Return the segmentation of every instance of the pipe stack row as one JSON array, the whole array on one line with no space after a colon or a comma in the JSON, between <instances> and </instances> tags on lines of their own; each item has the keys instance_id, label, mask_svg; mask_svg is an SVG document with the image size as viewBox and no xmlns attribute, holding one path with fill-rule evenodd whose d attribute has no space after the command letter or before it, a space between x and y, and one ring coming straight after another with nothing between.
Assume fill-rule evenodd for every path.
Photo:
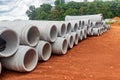
<instances>
[{"instance_id":1,"label":"pipe stack row","mask_svg":"<svg viewBox=\"0 0 120 80\"><path fill-rule=\"evenodd\" d=\"M44 61L42 62L48 61L51 57L52 54L61 55L62 55L66 54L68 50L72 49L74 45L76 45L81 41L85 39L90 36L97 36L101 35L110 28L110 26L106 24L106 22L101 19L101 15L99 14L95 15L77 16L66 16L65 21L47 21L29 20L25 21L21 20L17 21L1 21L0 24L0 67L0 73L1 71L1 66L4 68L16 71L23 72L30 72L36 68L38 61Z\"/></svg>"}]
</instances>

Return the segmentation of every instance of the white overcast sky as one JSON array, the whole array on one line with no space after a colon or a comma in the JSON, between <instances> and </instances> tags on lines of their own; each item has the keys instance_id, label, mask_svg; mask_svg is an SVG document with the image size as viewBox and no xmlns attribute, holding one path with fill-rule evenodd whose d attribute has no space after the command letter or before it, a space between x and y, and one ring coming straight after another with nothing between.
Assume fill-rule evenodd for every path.
<instances>
[{"instance_id":1,"label":"white overcast sky","mask_svg":"<svg viewBox=\"0 0 120 80\"><path fill-rule=\"evenodd\" d=\"M0 0L0 20L7 20L22 19L27 20L28 18L26 14L25 13L27 9L28 9L30 5L35 5L35 7L39 7L41 5L39 4L45 3L49 3L53 5L54 5L54 0ZM74 1L79 2L84 1L82 0L66 0L66 2L70 1ZM94 0L90 0L88 1L92 1Z\"/></svg>"}]
</instances>

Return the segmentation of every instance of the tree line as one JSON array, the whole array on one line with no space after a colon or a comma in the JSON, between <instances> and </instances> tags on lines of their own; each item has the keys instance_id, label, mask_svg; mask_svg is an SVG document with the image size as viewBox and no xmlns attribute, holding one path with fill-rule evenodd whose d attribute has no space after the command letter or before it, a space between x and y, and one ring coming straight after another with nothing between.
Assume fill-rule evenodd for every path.
<instances>
[{"instance_id":1,"label":"tree line","mask_svg":"<svg viewBox=\"0 0 120 80\"><path fill-rule=\"evenodd\" d=\"M50 4L43 4L39 6L41 7L35 8L36 7L32 5L28 8L30 9L26 11L26 13L30 20L64 20L65 16L68 15L74 15L72 16L79 15L88 15L102 13L105 19L106 18L111 18L117 16L119 16L120 18L120 1L118 0L110 1L106 1L104 2L100 0L96 0L92 2L86 2L88 1L82 2L73 2L73 1L66 4L65 4L64 0L63 1L59 0L56 0L55 2L55 6L51 6Z\"/></svg>"}]
</instances>

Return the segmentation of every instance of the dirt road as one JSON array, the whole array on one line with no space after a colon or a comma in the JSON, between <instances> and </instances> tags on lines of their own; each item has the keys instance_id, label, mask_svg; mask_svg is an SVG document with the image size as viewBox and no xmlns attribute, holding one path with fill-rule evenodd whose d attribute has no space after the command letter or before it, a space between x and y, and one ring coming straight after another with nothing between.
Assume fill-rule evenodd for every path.
<instances>
[{"instance_id":1,"label":"dirt road","mask_svg":"<svg viewBox=\"0 0 120 80\"><path fill-rule=\"evenodd\" d=\"M52 56L52 57L49 61L42 63L38 63L38 65L35 70L29 73L21 73L12 71L4 70L3 71L1 77L0 75L0 80L120 80L120 26L112 26L111 30L108 31L101 36L97 37L91 37L79 43L77 47L76 45L73 49L69 50L67 54L62 56Z\"/></svg>"}]
</instances>

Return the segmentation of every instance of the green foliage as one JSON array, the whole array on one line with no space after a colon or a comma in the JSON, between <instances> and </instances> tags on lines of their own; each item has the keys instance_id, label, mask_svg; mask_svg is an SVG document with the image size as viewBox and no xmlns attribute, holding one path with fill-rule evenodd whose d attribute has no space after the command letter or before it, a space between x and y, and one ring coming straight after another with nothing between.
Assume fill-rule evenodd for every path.
<instances>
[{"instance_id":1,"label":"green foliage","mask_svg":"<svg viewBox=\"0 0 120 80\"><path fill-rule=\"evenodd\" d=\"M64 4L65 2L65 0L56 0L55 3L55 5Z\"/></svg>"},{"instance_id":2,"label":"green foliage","mask_svg":"<svg viewBox=\"0 0 120 80\"><path fill-rule=\"evenodd\" d=\"M120 18L120 0L116 0L103 2L102 0L96 0L93 2L87 2L87 0L83 0L86 2L70 2L66 4L64 4L64 0L56 0L55 3L56 6L53 7L49 4L44 4L39 7L40 8L35 8L34 6L30 6L29 8L30 9L26 11L27 16L28 14L29 19L38 20L64 20L65 16L68 15L86 15L95 14L102 13L104 16L104 18L111 18L115 16L119 16Z\"/></svg>"}]
</instances>

